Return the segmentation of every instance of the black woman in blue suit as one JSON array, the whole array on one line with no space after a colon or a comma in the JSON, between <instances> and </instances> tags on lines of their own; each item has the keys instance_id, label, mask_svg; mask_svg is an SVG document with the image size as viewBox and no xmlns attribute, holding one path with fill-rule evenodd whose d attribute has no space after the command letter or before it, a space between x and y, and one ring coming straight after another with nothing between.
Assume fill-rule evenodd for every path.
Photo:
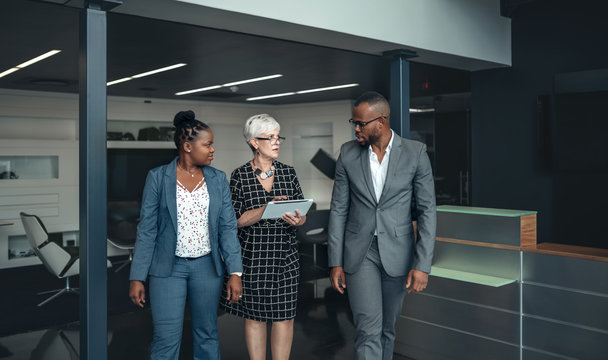
<instances>
[{"instance_id":1,"label":"black woman in blue suit","mask_svg":"<svg viewBox=\"0 0 608 360\"><path fill-rule=\"evenodd\" d=\"M194 359L220 359L217 325L217 311L225 273L231 274L227 286L230 303L239 301L242 291L241 279L242 269L240 245L237 238L237 224L231 200L231 195L225 173L210 166L214 154L213 133L207 125L196 120L193 111L182 111L175 116L174 123L176 130L174 138L179 154L171 163L152 169L147 177L143 195L134 256L130 274L130 299L141 308L146 303L144 282L148 279L149 294L154 327L150 359L178 359L182 334L184 310L187 297L190 307L194 345Z\"/></svg>"}]
</instances>

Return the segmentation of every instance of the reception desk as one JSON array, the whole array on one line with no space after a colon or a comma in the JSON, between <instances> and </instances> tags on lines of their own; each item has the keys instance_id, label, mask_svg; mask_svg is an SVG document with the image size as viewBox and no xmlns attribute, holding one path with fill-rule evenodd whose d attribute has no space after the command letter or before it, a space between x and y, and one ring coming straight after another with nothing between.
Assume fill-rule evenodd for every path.
<instances>
[{"instance_id":1,"label":"reception desk","mask_svg":"<svg viewBox=\"0 0 608 360\"><path fill-rule=\"evenodd\" d=\"M423 293L406 296L403 310L397 325L395 352L418 359L606 359L608 352L608 250L593 249L552 244L536 244L536 212L496 209L447 206L439 206L437 216L437 238L434 260L428 287Z\"/></svg>"}]
</instances>

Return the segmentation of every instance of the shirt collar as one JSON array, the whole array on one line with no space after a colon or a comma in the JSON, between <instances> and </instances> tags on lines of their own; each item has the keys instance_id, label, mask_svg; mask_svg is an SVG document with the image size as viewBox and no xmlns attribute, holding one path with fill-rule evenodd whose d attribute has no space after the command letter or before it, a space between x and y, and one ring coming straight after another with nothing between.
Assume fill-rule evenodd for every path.
<instances>
[{"instance_id":1,"label":"shirt collar","mask_svg":"<svg viewBox=\"0 0 608 360\"><path fill-rule=\"evenodd\" d=\"M391 139L390 139L386 149L386 153L389 154L392 147L393 142L395 135L394 137L394 132L391 128ZM374 154L372 148L371 143L368 147L368 151L370 155Z\"/></svg>"}]
</instances>

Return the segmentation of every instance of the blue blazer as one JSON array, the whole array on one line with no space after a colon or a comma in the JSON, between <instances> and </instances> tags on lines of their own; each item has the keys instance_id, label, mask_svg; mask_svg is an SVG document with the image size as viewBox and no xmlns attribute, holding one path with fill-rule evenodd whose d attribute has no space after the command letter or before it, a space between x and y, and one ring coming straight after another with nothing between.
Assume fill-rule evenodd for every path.
<instances>
[{"instance_id":1,"label":"blue blazer","mask_svg":"<svg viewBox=\"0 0 608 360\"><path fill-rule=\"evenodd\" d=\"M144 189L133 260L131 265L130 280L146 281L148 275L163 277L170 276L175 258L175 254L177 239L176 167L177 157L171 163L149 170ZM203 170L209 194L209 227L211 254L217 275L221 276L225 273L242 272L241 249L237 236L237 224L231 200L231 194L226 176L223 172L208 166L203 166Z\"/></svg>"}]
</instances>

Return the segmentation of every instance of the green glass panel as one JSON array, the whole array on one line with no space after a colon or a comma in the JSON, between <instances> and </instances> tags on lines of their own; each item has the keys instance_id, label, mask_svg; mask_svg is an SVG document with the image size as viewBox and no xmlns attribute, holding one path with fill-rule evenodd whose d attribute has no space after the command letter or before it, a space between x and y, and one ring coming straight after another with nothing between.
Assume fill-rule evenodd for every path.
<instances>
[{"instance_id":1,"label":"green glass panel","mask_svg":"<svg viewBox=\"0 0 608 360\"><path fill-rule=\"evenodd\" d=\"M494 216L515 217L519 217L524 215L537 214L537 211L518 210L500 209L488 208L474 207L458 206L446 205L442 205L437 207L437 212L447 212L468 214L487 215Z\"/></svg>"},{"instance_id":2,"label":"green glass panel","mask_svg":"<svg viewBox=\"0 0 608 360\"><path fill-rule=\"evenodd\" d=\"M434 276L456 280L479 284L488 286L497 287L503 286L512 283L516 281L515 279L510 279L474 273L455 270L432 266L431 271L431 275Z\"/></svg>"}]
</instances>

